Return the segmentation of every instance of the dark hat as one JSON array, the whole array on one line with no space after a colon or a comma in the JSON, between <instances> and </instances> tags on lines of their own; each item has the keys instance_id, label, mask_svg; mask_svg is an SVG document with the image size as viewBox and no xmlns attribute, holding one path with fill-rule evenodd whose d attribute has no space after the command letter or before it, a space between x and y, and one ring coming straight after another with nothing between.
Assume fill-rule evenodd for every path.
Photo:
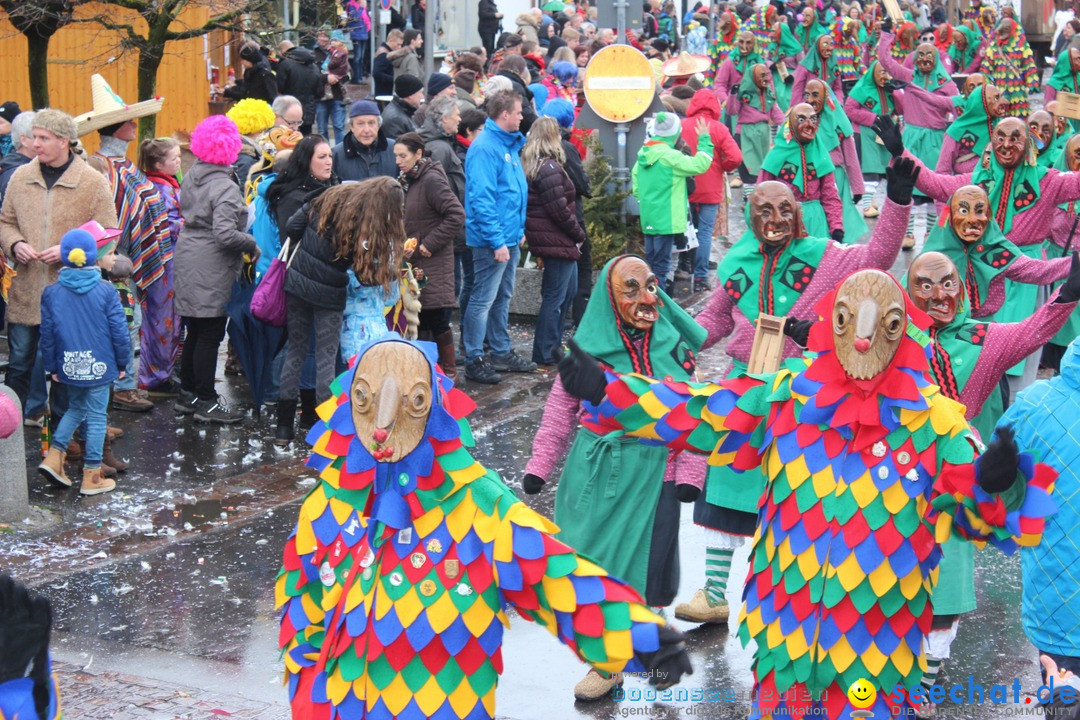
<instances>
[{"instance_id":1,"label":"dark hat","mask_svg":"<svg viewBox=\"0 0 1080 720\"><path fill-rule=\"evenodd\" d=\"M254 64L263 59L263 56L258 45L253 43L243 44L239 52L240 58Z\"/></svg>"},{"instance_id":2,"label":"dark hat","mask_svg":"<svg viewBox=\"0 0 1080 720\"><path fill-rule=\"evenodd\" d=\"M369 115L380 116L381 114L377 104L373 101L364 99L354 102L351 106L349 112L349 117L352 118L360 116Z\"/></svg>"},{"instance_id":3,"label":"dark hat","mask_svg":"<svg viewBox=\"0 0 1080 720\"><path fill-rule=\"evenodd\" d=\"M477 74L475 70L467 69L462 68L454 76L454 83L457 87L461 88L467 92L472 93L475 88Z\"/></svg>"},{"instance_id":4,"label":"dark hat","mask_svg":"<svg viewBox=\"0 0 1080 720\"><path fill-rule=\"evenodd\" d=\"M19 105L13 101L8 101L0 105L0 117L10 123L14 120L15 117L21 113Z\"/></svg>"},{"instance_id":5,"label":"dark hat","mask_svg":"<svg viewBox=\"0 0 1080 720\"><path fill-rule=\"evenodd\" d=\"M394 94L401 98L409 97L424 89L422 81L414 75L406 73L395 78L394 85Z\"/></svg>"},{"instance_id":6,"label":"dark hat","mask_svg":"<svg viewBox=\"0 0 1080 720\"><path fill-rule=\"evenodd\" d=\"M437 72L431 74L428 79L427 89L427 93L430 97L434 97L444 90L450 87L453 83L452 78L446 74Z\"/></svg>"}]
</instances>

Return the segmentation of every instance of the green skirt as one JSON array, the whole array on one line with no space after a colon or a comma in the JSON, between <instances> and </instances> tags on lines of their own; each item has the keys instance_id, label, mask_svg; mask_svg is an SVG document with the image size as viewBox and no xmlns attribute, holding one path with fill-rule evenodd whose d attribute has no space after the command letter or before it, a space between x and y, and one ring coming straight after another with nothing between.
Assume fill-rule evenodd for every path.
<instances>
[{"instance_id":1,"label":"green skirt","mask_svg":"<svg viewBox=\"0 0 1080 720\"><path fill-rule=\"evenodd\" d=\"M890 154L881 143L877 142L877 136L871 128L863 127L859 132L862 155L861 160L861 166L864 174L877 174L884 175L886 168L891 160Z\"/></svg>"},{"instance_id":2,"label":"green skirt","mask_svg":"<svg viewBox=\"0 0 1080 720\"><path fill-rule=\"evenodd\" d=\"M843 217L844 241L850 244L854 244L865 234L870 231L861 212L853 200L845 168L835 167L834 174L837 190L843 206Z\"/></svg>"},{"instance_id":3,"label":"green skirt","mask_svg":"<svg viewBox=\"0 0 1080 720\"><path fill-rule=\"evenodd\" d=\"M804 226L809 237L830 238L830 231L827 218L824 209L819 200L809 200L801 203L802 215Z\"/></svg>"},{"instance_id":4,"label":"green skirt","mask_svg":"<svg viewBox=\"0 0 1080 720\"><path fill-rule=\"evenodd\" d=\"M781 78L779 73L774 70L772 73L772 77L776 95L776 101L781 110L786 113L790 106L791 102L792 85L785 83Z\"/></svg>"},{"instance_id":5,"label":"green skirt","mask_svg":"<svg viewBox=\"0 0 1080 720\"><path fill-rule=\"evenodd\" d=\"M925 164L929 168L935 168L942 150L943 140L946 130L934 130L907 123L904 129L902 135L905 148ZM927 196L916 189L914 195L922 197Z\"/></svg>"},{"instance_id":6,"label":"green skirt","mask_svg":"<svg viewBox=\"0 0 1080 720\"><path fill-rule=\"evenodd\" d=\"M743 157L743 162L748 172L753 176L757 176L761 169L763 161L771 146L770 126L767 122L740 125L740 138L739 142Z\"/></svg>"},{"instance_id":7,"label":"green skirt","mask_svg":"<svg viewBox=\"0 0 1080 720\"><path fill-rule=\"evenodd\" d=\"M661 493L668 454L666 447L646 445L618 433L599 435L585 428L579 428L564 467L555 498L555 521L561 529L557 537L604 568L611 574L624 580L644 596L646 592L655 510Z\"/></svg>"},{"instance_id":8,"label":"green skirt","mask_svg":"<svg viewBox=\"0 0 1080 720\"><path fill-rule=\"evenodd\" d=\"M1020 322L1030 317L1036 309L1038 302L1039 285L1022 283L1006 278L1004 281L1005 301L1000 309L985 319L989 321L1007 323ZM1020 251L1026 256L1037 259L1042 259L1043 243L1019 246ZM1007 374L1011 376L1021 376L1024 370L1026 359L1008 370Z\"/></svg>"}]
</instances>

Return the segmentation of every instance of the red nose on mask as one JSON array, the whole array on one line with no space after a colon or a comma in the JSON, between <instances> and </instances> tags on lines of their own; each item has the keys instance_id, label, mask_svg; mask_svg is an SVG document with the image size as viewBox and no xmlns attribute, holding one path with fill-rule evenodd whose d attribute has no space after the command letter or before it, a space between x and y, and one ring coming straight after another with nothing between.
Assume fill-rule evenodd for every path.
<instances>
[{"instance_id":1,"label":"red nose on mask","mask_svg":"<svg viewBox=\"0 0 1080 720\"><path fill-rule=\"evenodd\" d=\"M854 347L858 352L862 353L866 353L870 348L871 343L869 339L860 337L856 337L854 341Z\"/></svg>"}]
</instances>

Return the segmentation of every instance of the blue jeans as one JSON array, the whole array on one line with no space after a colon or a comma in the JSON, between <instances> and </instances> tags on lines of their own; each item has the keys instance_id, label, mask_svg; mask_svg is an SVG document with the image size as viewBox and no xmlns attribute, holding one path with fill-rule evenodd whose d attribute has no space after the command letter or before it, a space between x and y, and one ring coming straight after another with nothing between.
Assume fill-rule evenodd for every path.
<instances>
[{"instance_id":1,"label":"blue jeans","mask_svg":"<svg viewBox=\"0 0 1080 720\"><path fill-rule=\"evenodd\" d=\"M331 99L318 101L316 105L316 123L320 135L330 143L330 136L328 132L328 122L332 123L334 135L333 145L344 141L344 128L346 116L346 109L341 101Z\"/></svg>"},{"instance_id":2,"label":"blue jeans","mask_svg":"<svg viewBox=\"0 0 1080 720\"><path fill-rule=\"evenodd\" d=\"M113 388L117 391L133 390L137 388L137 384L139 365L140 331L142 322L141 303L136 301L134 305L133 322L128 328L132 347L132 360L128 367L128 371L123 380L114 381Z\"/></svg>"},{"instance_id":3,"label":"blue jeans","mask_svg":"<svg viewBox=\"0 0 1080 720\"><path fill-rule=\"evenodd\" d=\"M43 362L39 351L36 356L30 380L29 391L25 406L24 416L31 417L44 411L48 404L48 390Z\"/></svg>"},{"instance_id":4,"label":"blue jeans","mask_svg":"<svg viewBox=\"0 0 1080 720\"><path fill-rule=\"evenodd\" d=\"M578 274L578 260L544 258L544 266L542 274L541 295L542 300L536 323L532 355L532 361L538 364L553 364L557 362L556 350L561 344L567 310L577 292Z\"/></svg>"},{"instance_id":5,"label":"blue jeans","mask_svg":"<svg viewBox=\"0 0 1080 720\"><path fill-rule=\"evenodd\" d=\"M696 229L699 246L696 250L696 255L693 275L696 280L704 280L708 278L709 272L708 264L710 259L712 237L718 210L718 204L711 204L691 203L690 207L692 220Z\"/></svg>"},{"instance_id":6,"label":"blue jeans","mask_svg":"<svg viewBox=\"0 0 1080 720\"><path fill-rule=\"evenodd\" d=\"M653 235L648 234L644 235L646 261L662 287L666 286L675 235L671 234L665 235Z\"/></svg>"},{"instance_id":7,"label":"blue jeans","mask_svg":"<svg viewBox=\"0 0 1080 720\"><path fill-rule=\"evenodd\" d=\"M111 388L108 384L93 387L68 385L69 405L55 432L53 440L54 444L65 451L76 429L85 421L86 427L85 468L100 468L106 431L107 411Z\"/></svg>"},{"instance_id":8,"label":"blue jeans","mask_svg":"<svg viewBox=\"0 0 1080 720\"><path fill-rule=\"evenodd\" d=\"M39 348L40 326L8 323L9 367L5 382L18 396L25 415L32 399L43 408L45 403L36 395L44 389L44 370ZM66 386L53 382L50 387L50 411L54 417L65 414L67 408L67 397ZM37 381L34 378L35 368L40 368Z\"/></svg>"},{"instance_id":9,"label":"blue jeans","mask_svg":"<svg viewBox=\"0 0 1080 720\"><path fill-rule=\"evenodd\" d=\"M494 257L494 249L487 247L472 247L474 282L468 301L463 331L467 360L473 360L483 355L485 337L493 355L504 356L509 354L512 349L508 332L509 308L510 299L513 293L516 269L520 256L520 245L515 244L507 246L510 256L508 262L497 262Z\"/></svg>"}]
</instances>

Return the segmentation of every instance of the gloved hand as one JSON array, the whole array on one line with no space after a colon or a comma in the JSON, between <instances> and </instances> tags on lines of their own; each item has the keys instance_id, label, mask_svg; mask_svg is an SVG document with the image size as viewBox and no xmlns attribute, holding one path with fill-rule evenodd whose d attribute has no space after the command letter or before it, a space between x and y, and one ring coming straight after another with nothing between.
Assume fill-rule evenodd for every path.
<instances>
[{"instance_id":1,"label":"gloved hand","mask_svg":"<svg viewBox=\"0 0 1080 720\"><path fill-rule=\"evenodd\" d=\"M910 203L916 180L921 170L911 158L897 157L886 169L886 193L889 200L899 205L906 205Z\"/></svg>"},{"instance_id":2,"label":"gloved hand","mask_svg":"<svg viewBox=\"0 0 1080 720\"><path fill-rule=\"evenodd\" d=\"M700 494L701 490L693 485L683 483L683 484L676 484L676 496L680 503L691 503L697 500Z\"/></svg>"},{"instance_id":3,"label":"gloved hand","mask_svg":"<svg viewBox=\"0 0 1080 720\"><path fill-rule=\"evenodd\" d=\"M892 33L894 25L891 17L887 16L882 22L881 27L882 32L887 33Z\"/></svg>"},{"instance_id":4,"label":"gloved hand","mask_svg":"<svg viewBox=\"0 0 1080 720\"><path fill-rule=\"evenodd\" d=\"M565 390L573 396L584 399L596 405L600 404L604 400L607 381L604 371L598 362L591 356L580 348L572 338L569 342L570 353L559 364L559 370L561 381Z\"/></svg>"},{"instance_id":5,"label":"gloved hand","mask_svg":"<svg viewBox=\"0 0 1080 720\"><path fill-rule=\"evenodd\" d=\"M873 124L872 128L881 139L885 147L893 157L897 157L903 154L904 148L900 130L896 123L887 115L880 115Z\"/></svg>"},{"instance_id":6,"label":"gloved hand","mask_svg":"<svg viewBox=\"0 0 1080 720\"><path fill-rule=\"evenodd\" d=\"M794 73L789 73L784 79L784 83L787 85L792 85L794 82Z\"/></svg>"},{"instance_id":7,"label":"gloved hand","mask_svg":"<svg viewBox=\"0 0 1080 720\"><path fill-rule=\"evenodd\" d=\"M852 200L854 204L858 204L861 200L863 196L862 194L853 194L852 199Z\"/></svg>"},{"instance_id":8,"label":"gloved hand","mask_svg":"<svg viewBox=\"0 0 1080 720\"><path fill-rule=\"evenodd\" d=\"M688 242L687 238L685 234L675 234L673 241L674 247L679 250L684 250L687 246Z\"/></svg>"},{"instance_id":9,"label":"gloved hand","mask_svg":"<svg viewBox=\"0 0 1080 720\"><path fill-rule=\"evenodd\" d=\"M807 347L809 331L815 322L811 320L802 320L790 316L786 318L783 329L783 333L790 338L801 347Z\"/></svg>"},{"instance_id":10,"label":"gloved hand","mask_svg":"<svg viewBox=\"0 0 1080 720\"><path fill-rule=\"evenodd\" d=\"M657 651L650 653L636 653L637 658L648 672L649 682L662 690L679 683L683 675L694 674L685 646L683 634L668 625L658 627L660 646Z\"/></svg>"},{"instance_id":11,"label":"gloved hand","mask_svg":"<svg viewBox=\"0 0 1080 720\"><path fill-rule=\"evenodd\" d=\"M1009 489L1016 480L1019 463L1019 452L1014 437L1012 427L1004 426L996 429L996 437L978 459L976 466L976 479L980 487L988 493L1000 493Z\"/></svg>"},{"instance_id":12,"label":"gloved hand","mask_svg":"<svg viewBox=\"0 0 1080 720\"><path fill-rule=\"evenodd\" d=\"M830 236L834 241L838 242L842 242L844 237L844 231L838 228L831 231Z\"/></svg>"},{"instance_id":13,"label":"gloved hand","mask_svg":"<svg viewBox=\"0 0 1080 720\"><path fill-rule=\"evenodd\" d=\"M1075 302L1080 299L1080 255L1073 252L1069 274L1060 288L1058 296L1055 302L1064 304Z\"/></svg>"},{"instance_id":14,"label":"gloved hand","mask_svg":"<svg viewBox=\"0 0 1080 720\"><path fill-rule=\"evenodd\" d=\"M883 87L888 91L893 92L907 87L909 83L904 81L898 80L894 78L886 81Z\"/></svg>"},{"instance_id":15,"label":"gloved hand","mask_svg":"<svg viewBox=\"0 0 1080 720\"><path fill-rule=\"evenodd\" d=\"M545 480L534 474L526 473L523 478L522 483L524 491L527 495L534 495L540 492L545 484Z\"/></svg>"}]
</instances>

